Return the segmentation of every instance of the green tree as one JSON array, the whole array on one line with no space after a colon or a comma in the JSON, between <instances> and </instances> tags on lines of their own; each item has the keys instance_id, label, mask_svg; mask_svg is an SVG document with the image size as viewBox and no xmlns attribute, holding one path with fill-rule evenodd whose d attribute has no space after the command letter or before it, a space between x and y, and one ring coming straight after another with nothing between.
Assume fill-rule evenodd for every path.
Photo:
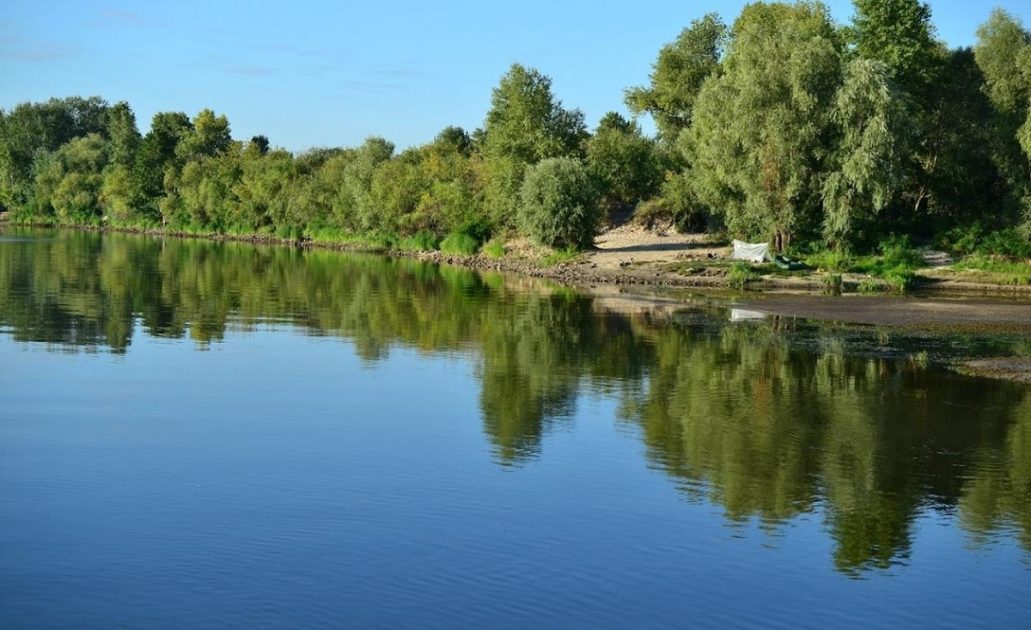
<instances>
[{"instance_id":1,"label":"green tree","mask_svg":"<svg viewBox=\"0 0 1031 630\"><path fill-rule=\"evenodd\" d=\"M340 203L336 210L339 225L344 228L359 231L370 231L382 228L380 212L372 195L373 181L380 166L390 160L394 151L394 144L380 137L369 137L344 167L342 186L340 190Z\"/></svg>"},{"instance_id":2,"label":"green tree","mask_svg":"<svg viewBox=\"0 0 1031 630\"><path fill-rule=\"evenodd\" d=\"M141 141L141 136L137 128L135 115L127 102L119 102L110 108L107 113L107 131L111 144L111 162L130 169L135 163L136 153Z\"/></svg>"},{"instance_id":3,"label":"green tree","mask_svg":"<svg viewBox=\"0 0 1031 630\"><path fill-rule=\"evenodd\" d=\"M34 202L37 214L55 216L59 221L67 223L92 223L100 218L102 209L100 203L103 180L102 173L108 161L108 145L99 134L90 134L83 137L73 139L59 149L40 171L34 182Z\"/></svg>"},{"instance_id":4,"label":"green tree","mask_svg":"<svg viewBox=\"0 0 1031 630\"><path fill-rule=\"evenodd\" d=\"M42 103L20 103L4 115L0 138L0 206L15 209L23 208L29 203L32 192L34 175L42 166L36 162L49 160L47 154L55 152L63 145L73 139L92 134L106 135L108 103L99 97L69 97L61 99L54 98Z\"/></svg>"},{"instance_id":5,"label":"green tree","mask_svg":"<svg viewBox=\"0 0 1031 630\"><path fill-rule=\"evenodd\" d=\"M635 114L648 113L654 118L662 139L668 142L675 142L681 131L690 126L695 102L705 80L719 71L721 58L727 42L728 30L718 14L710 13L693 21L689 27L685 28L674 42L666 45L661 49L650 76L650 85L646 87L635 87L626 91L625 98L626 104Z\"/></svg>"},{"instance_id":6,"label":"green tree","mask_svg":"<svg viewBox=\"0 0 1031 630\"><path fill-rule=\"evenodd\" d=\"M830 150L828 135L832 128L833 101L841 76L841 42L824 6L817 3L748 5L734 24L722 75L707 78L695 104L692 127L683 141L695 188L702 203L721 214L732 234L753 239L772 239L778 249L786 248L797 233L813 233L818 227L823 175Z\"/></svg>"},{"instance_id":7,"label":"green tree","mask_svg":"<svg viewBox=\"0 0 1031 630\"><path fill-rule=\"evenodd\" d=\"M236 194L242 175L242 149L239 143L232 143L221 155L201 156L185 163L180 173L170 173L166 178L166 188L169 192L164 212L171 223L185 223L197 228L219 231L234 229L254 230L264 222L249 216L241 216L239 199Z\"/></svg>"},{"instance_id":8,"label":"green tree","mask_svg":"<svg viewBox=\"0 0 1031 630\"><path fill-rule=\"evenodd\" d=\"M270 143L268 137L263 135L256 135L251 138L249 145L255 151L262 155L266 155L270 149Z\"/></svg>"},{"instance_id":9,"label":"green tree","mask_svg":"<svg viewBox=\"0 0 1031 630\"><path fill-rule=\"evenodd\" d=\"M854 0L855 12L852 31L858 55L863 58L878 60L885 64L892 78L912 94L919 94L937 79L940 59L940 44L935 40L930 7L918 0Z\"/></svg>"},{"instance_id":10,"label":"green tree","mask_svg":"<svg viewBox=\"0 0 1031 630\"><path fill-rule=\"evenodd\" d=\"M824 233L829 242L838 247L849 247L857 229L870 222L876 213L888 205L903 183L904 160L908 153L905 110L884 63L875 60L855 59L846 66L844 81L836 96L832 117L839 136L828 174L823 186L824 217Z\"/></svg>"},{"instance_id":11,"label":"green tree","mask_svg":"<svg viewBox=\"0 0 1031 630\"><path fill-rule=\"evenodd\" d=\"M488 212L496 222L503 224L510 223L518 204L519 191L525 169L543 159L564 156L581 156L587 134L582 113L578 110L565 110L552 93L551 79L534 69L514 63L492 92L491 107L486 118L481 146L486 162Z\"/></svg>"},{"instance_id":12,"label":"green tree","mask_svg":"<svg viewBox=\"0 0 1031 630\"><path fill-rule=\"evenodd\" d=\"M141 197L142 214L155 218L159 215L158 208L159 199L164 193L165 171L176 164L176 148L184 137L192 131L192 124L186 113L176 112L159 112L152 117L151 128L143 139L137 154L133 170L137 188Z\"/></svg>"},{"instance_id":13,"label":"green tree","mask_svg":"<svg viewBox=\"0 0 1031 630\"><path fill-rule=\"evenodd\" d=\"M534 69L514 64L493 91L490 110L487 115L485 126L484 153L491 157L498 156L510 157L527 164L532 164L546 158L579 155L587 133L580 110L566 110L553 95L551 79Z\"/></svg>"},{"instance_id":14,"label":"green tree","mask_svg":"<svg viewBox=\"0 0 1031 630\"><path fill-rule=\"evenodd\" d=\"M978 41L974 48L976 62L984 78L984 90L992 104L994 112L991 122L989 141L991 145L993 161L1008 185L1009 201L1014 207L1024 206L1026 232L1031 236L1031 106L1031 35L1016 18L999 9L995 9L986 23L977 30Z\"/></svg>"},{"instance_id":15,"label":"green tree","mask_svg":"<svg viewBox=\"0 0 1031 630\"><path fill-rule=\"evenodd\" d=\"M126 166L119 164L110 164L105 170L102 177L102 184L99 201L107 217L115 223L131 223L137 216L135 204L138 198L138 192L136 188L132 173Z\"/></svg>"},{"instance_id":16,"label":"green tree","mask_svg":"<svg viewBox=\"0 0 1031 630\"><path fill-rule=\"evenodd\" d=\"M252 140L242 154L240 178L233 187L233 196L238 200L237 213L234 221L242 226L260 228L272 225L287 230L301 227L289 211L290 188L294 183L295 172L293 156L289 152L282 150L267 152L267 144L263 152L262 145Z\"/></svg>"},{"instance_id":17,"label":"green tree","mask_svg":"<svg viewBox=\"0 0 1031 630\"><path fill-rule=\"evenodd\" d=\"M530 236L539 242L552 247L585 249L592 246L598 218L597 195L587 169L580 160L572 158L549 158L530 168L522 187L520 219L524 228Z\"/></svg>"},{"instance_id":18,"label":"green tree","mask_svg":"<svg viewBox=\"0 0 1031 630\"><path fill-rule=\"evenodd\" d=\"M936 171L942 163L942 154L949 149L940 124L946 103L942 101L940 86L946 55L944 47L935 39L930 8L918 0L854 0L855 10L851 32L860 58L881 61L887 67L891 77L908 101L910 124L916 140L909 155L904 193L910 202L912 210L901 219L910 222L926 210L934 195Z\"/></svg>"},{"instance_id":19,"label":"green tree","mask_svg":"<svg viewBox=\"0 0 1031 630\"><path fill-rule=\"evenodd\" d=\"M610 112L603 117L595 133L587 143L587 166L599 185L603 195L618 205L630 206L655 194L663 179L663 169L655 143L644 136L636 122L626 120L616 113Z\"/></svg>"},{"instance_id":20,"label":"green tree","mask_svg":"<svg viewBox=\"0 0 1031 630\"><path fill-rule=\"evenodd\" d=\"M214 156L225 151L229 148L231 141L229 122L225 116L216 116L211 109L204 109L192 120L192 129L182 137L176 149L178 157L185 161L195 158L206 156Z\"/></svg>"}]
</instances>

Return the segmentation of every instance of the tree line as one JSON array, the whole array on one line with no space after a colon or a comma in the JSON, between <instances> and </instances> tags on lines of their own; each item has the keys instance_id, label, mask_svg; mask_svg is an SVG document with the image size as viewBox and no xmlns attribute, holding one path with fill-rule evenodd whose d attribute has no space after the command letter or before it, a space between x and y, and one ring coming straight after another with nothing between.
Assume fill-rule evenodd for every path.
<instances>
[{"instance_id":1,"label":"tree line","mask_svg":"<svg viewBox=\"0 0 1031 630\"><path fill-rule=\"evenodd\" d=\"M206 109L191 118L182 112L158 112L142 135L130 105L79 96L20 105L0 113L0 204L15 220L61 224L101 224L314 239L379 238L390 244L473 252L490 240L521 233L554 248L588 248L600 222L634 213L642 221L661 217L685 229L708 229L740 238L769 241L779 249L820 246L841 250L869 250L887 236L1010 243L1008 252L1031 253L1031 34L1016 18L997 8L979 29L974 47L950 49L936 38L929 7L918 0L855 0L851 24L836 24L822 2L752 3L729 26L715 13L697 19L660 50L647 84L626 90L625 100L632 113L653 117L658 133L651 138L636 121L611 112L590 132L580 111L563 107L543 73L515 63L498 82L482 127L471 132L450 126L425 145L398 152L390 141L372 136L359 147L314 149L296 154L272 147L267 136L233 140L228 118Z\"/></svg>"}]
</instances>

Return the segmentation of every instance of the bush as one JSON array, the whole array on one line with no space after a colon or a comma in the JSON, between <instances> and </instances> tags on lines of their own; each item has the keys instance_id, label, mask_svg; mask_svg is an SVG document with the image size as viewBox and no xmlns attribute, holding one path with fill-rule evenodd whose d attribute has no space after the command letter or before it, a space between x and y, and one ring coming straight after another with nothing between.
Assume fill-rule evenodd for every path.
<instances>
[{"instance_id":1,"label":"bush","mask_svg":"<svg viewBox=\"0 0 1031 630\"><path fill-rule=\"evenodd\" d=\"M578 257L580 250L572 247L568 247L563 249L555 250L543 258L541 262L543 266L548 267L554 266L560 264L566 263Z\"/></svg>"},{"instance_id":2,"label":"bush","mask_svg":"<svg viewBox=\"0 0 1031 630\"><path fill-rule=\"evenodd\" d=\"M736 289L744 289L749 281L755 280L761 277L748 264L741 262L735 262L730 268L727 275L729 287Z\"/></svg>"},{"instance_id":3,"label":"bush","mask_svg":"<svg viewBox=\"0 0 1031 630\"><path fill-rule=\"evenodd\" d=\"M834 295L840 295L843 284L843 279L841 273L833 273L827 275L823 280L828 292Z\"/></svg>"},{"instance_id":4,"label":"bush","mask_svg":"<svg viewBox=\"0 0 1031 630\"><path fill-rule=\"evenodd\" d=\"M452 254L469 255L475 254L478 250L480 245L478 241L472 236L463 232L452 232L440 245L441 251Z\"/></svg>"},{"instance_id":5,"label":"bush","mask_svg":"<svg viewBox=\"0 0 1031 630\"><path fill-rule=\"evenodd\" d=\"M412 236L402 240L399 243L399 248L403 250L416 251L431 251L437 249L439 240L433 233L426 231L420 231Z\"/></svg>"},{"instance_id":6,"label":"bush","mask_svg":"<svg viewBox=\"0 0 1031 630\"><path fill-rule=\"evenodd\" d=\"M647 229L654 229L658 227L669 227L674 225L675 221L674 213L672 209L668 207L664 200L660 199L652 199L639 203L633 214L633 222Z\"/></svg>"},{"instance_id":7,"label":"bush","mask_svg":"<svg viewBox=\"0 0 1031 630\"><path fill-rule=\"evenodd\" d=\"M848 254L840 251L830 250L821 250L803 257L803 261L809 266L821 270L836 272L847 271L851 264L851 260Z\"/></svg>"},{"instance_id":8,"label":"bush","mask_svg":"<svg viewBox=\"0 0 1031 630\"><path fill-rule=\"evenodd\" d=\"M456 232L465 234L473 238L479 244L484 243L490 239L493 234L493 227L485 218L469 219L461 225Z\"/></svg>"},{"instance_id":9,"label":"bush","mask_svg":"<svg viewBox=\"0 0 1031 630\"><path fill-rule=\"evenodd\" d=\"M980 223L976 223L964 228L954 228L939 237L936 244L940 247L961 255L979 254L983 256L999 256L1011 259L1026 259L1031 258L1031 241L1014 228L985 232Z\"/></svg>"},{"instance_id":10,"label":"bush","mask_svg":"<svg viewBox=\"0 0 1031 630\"><path fill-rule=\"evenodd\" d=\"M491 258L500 258L504 256L506 252L504 245L498 241L492 241L485 244L482 249L482 253Z\"/></svg>"},{"instance_id":11,"label":"bush","mask_svg":"<svg viewBox=\"0 0 1031 630\"><path fill-rule=\"evenodd\" d=\"M920 252L911 246L908 236L893 236L879 244L883 257L883 264L886 269L896 269L900 268L913 269L924 266L923 258Z\"/></svg>"},{"instance_id":12,"label":"bush","mask_svg":"<svg viewBox=\"0 0 1031 630\"><path fill-rule=\"evenodd\" d=\"M523 184L521 194L520 222L530 237L542 244L556 248L573 248L582 250L591 247L599 217L597 191L584 165L578 160L570 158L551 158L543 161L530 169Z\"/></svg>"}]
</instances>

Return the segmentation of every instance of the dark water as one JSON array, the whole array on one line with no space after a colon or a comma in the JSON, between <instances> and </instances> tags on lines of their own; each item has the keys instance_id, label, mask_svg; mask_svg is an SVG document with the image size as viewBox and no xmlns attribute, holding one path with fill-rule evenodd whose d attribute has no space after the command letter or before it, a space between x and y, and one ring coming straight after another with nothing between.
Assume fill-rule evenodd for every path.
<instances>
[{"instance_id":1,"label":"dark water","mask_svg":"<svg viewBox=\"0 0 1031 630\"><path fill-rule=\"evenodd\" d=\"M721 303L689 302L672 312L620 311L568 290L404 260L202 242L8 230L0 239L0 627L696 627L1031 627L1031 387L959 376L936 366L947 354L1028 351L1028 339L962 336L923 338L787 319L735 322Z\"/></svg>"}]
</instances>

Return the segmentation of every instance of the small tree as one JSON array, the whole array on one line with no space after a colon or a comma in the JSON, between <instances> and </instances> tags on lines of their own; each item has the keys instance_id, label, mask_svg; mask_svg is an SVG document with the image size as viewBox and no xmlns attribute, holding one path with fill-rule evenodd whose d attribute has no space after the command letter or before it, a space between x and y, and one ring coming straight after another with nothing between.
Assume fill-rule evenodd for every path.
<instances>
[{"instance_id":1,"label":"small tree","mask_svg":"<svg viewBox=\"0 0 1031 630\"><path fill-rule=\"evenodd\" d=\"M553 247L589 248L593 243L595 229L598 221L598 195L587 169L580 160L569 158L552 158L541 162L529 170L522 187L520 220L523 227L534 240Z\"/></svg>"},{"instance_id":2,"label":"small tree","mask_svg":"<svg viewBox=\"0 0 1031 630\"><path fill-rule=\"evenodd\" d=\"M611 112L603 117L595 135L587 142L587 166L601 188L601 192L613 203L630 206L655 194L662 182L663 168L655 142L644 136L636 122L624 120L619 114Z\"/></svg>"}]
</instances>

